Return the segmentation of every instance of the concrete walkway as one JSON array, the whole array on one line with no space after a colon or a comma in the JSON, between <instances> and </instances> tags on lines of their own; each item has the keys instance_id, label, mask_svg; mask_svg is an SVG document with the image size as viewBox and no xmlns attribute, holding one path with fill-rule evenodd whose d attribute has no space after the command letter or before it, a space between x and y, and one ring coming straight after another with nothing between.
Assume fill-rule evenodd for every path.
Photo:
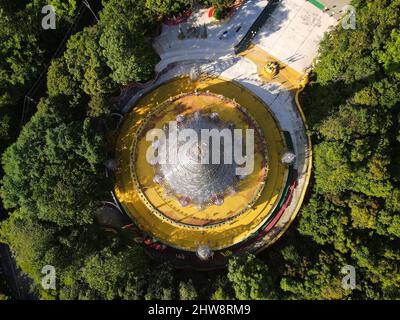
<instances>
[{"instance_id":1,"label":"concrete walkway","mask_svg":"<svg viewBox=\"0 0 400 320\"><path fill-rule=\"evenodd\" d=\"M323 37L324 33L337 24L337 20L323 12L307 1L301 0L283 0L273 13L268 21L254 39L253 43L279 60L289 66L301 73L304 73L306 69L310 67L318 52L319 44Z\"/></svg>"}]
</instances>

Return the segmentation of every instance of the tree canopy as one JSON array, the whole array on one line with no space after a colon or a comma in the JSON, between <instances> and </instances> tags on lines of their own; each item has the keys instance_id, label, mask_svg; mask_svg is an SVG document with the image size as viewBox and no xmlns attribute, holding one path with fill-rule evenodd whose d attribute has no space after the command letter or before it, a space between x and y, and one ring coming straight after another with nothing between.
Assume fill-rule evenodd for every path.
<instances>
[{"instance_id":1,"label":"tree canopy","mask_svg":"<svg viewBox=\"0 0 400 320\"><path fill-rule=\"evenodd\" d=\"M160 18L165 17L165 16L170 17L179 15L183 11L191 7L193 1L189 0L146 0L145 3L146 8L148 9Z\"/></svg>"},{"instance_id":2,"label":"tree canopy","mask_svg":"<svg viewBox=\"0 0 400 320\"><path fill-rule=\"evenodd\" d=\"M61 97L45 99L40 103L38 112L24 128L17 140L4 154L2 163L5 172L1 193L5 208L18 208L21 214L27 215L36 214L42 220L55 222L59 225L70 225L91 223L94 210L98 201L104 197L109 186L105 181L104 171L100 170L104 159L103 142L102 137L91 130L89 118L82 122L74 118L76 105L67 102Z\"/></svg>"},{"instance_id":3,"label":"tree canopy","mask_svg":"<svg viewBox=\"0 0 400 320\"><path fill-rule=\"evenodd\" d=\"M399 297L400 287L396 265L399 253L399 184L400 180L398 128L400 109L398 66L399 57L398 46L398 25L400 21L400 1L377 0L368 2L354 1L357 11L357 30L344 30L339 26L328 34L322 42L319 56L310 85L301 98L313 139L315 160L314 165L315 180L310 201L304 209L300 222L299 232L321 245L326 246L325 255L328 259L347 261L358 269L359 285L352 295L356 297L373 298ZM283 283L284 289L310 297L307 289L300 285L300 280L287 279ZM317 273L329 273L320 269ZM344 297L338 292L338 297Z\"/></svg>"},{"instance_id":4,"label":"tree canopy","mask_svg":"<svg viewBox=\"0 0 400 320\"><path fill-rule=\"evenodd\" d=\"M253 255L249 254L247 255L230 259L228 267L228 274L227 276L230 281L235 292L236 298L242 300L253 300L270 299L274 297L272 286L272 282L267 265L258 259Z\"/></svg>"},{"instance_id":5,"label":"tree canopy","mask_svg":"<svg viewBox=\"0 0 400 320\"><path fill-rule=\"evenodd\" d=\"M118 83L122 84L126 84L133 81L142 82L150 79L154 74L154 68L159 59L157 55L145 35L145 28L151 28L152 22L151 16L145 6L144 0L137 1L133 0L126 1L110 0L104 4L104 7L100 14L100 24L102 28L102 34L100 38L100 44L103 48L103 53L107 60L108 65L112 71L111 77Z\"/></svg>"}]
</instances>

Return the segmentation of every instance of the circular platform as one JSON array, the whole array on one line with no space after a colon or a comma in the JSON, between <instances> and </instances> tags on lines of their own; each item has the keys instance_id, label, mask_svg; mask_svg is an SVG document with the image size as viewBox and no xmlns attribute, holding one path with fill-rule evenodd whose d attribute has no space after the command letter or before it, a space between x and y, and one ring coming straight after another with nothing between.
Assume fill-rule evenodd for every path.
<instances>
[{"instance_id":1,"label":"circular platform","mask_svg":"<svg viewBox=\"0 0 400 320\"><path fill-rule=\"evenodd\" d=\"M132 148L131 161L131 172L135 186L145 203L152 212L168 219L172 222L183 225L208 227L227 222L248 210L248 206L256 202L264 186L268 169L267 162L266 144L262 131L246 110L230 99L208 92L198 92L178 95L162 103L149 114L138 131ZM226 159L228 147L233 141L234 129L243 133L240 142L245 139L246 130L252 130L254 138L254 160L251 174L240 176L236 174L237 165L234 160L233 147L230 151L231 159ZM159 150L167 155L170 146L177 148L177 158L173 161L167 156L164 164L154 164L147 156L149 150L152 154ZM186 143L182 141L178 142L177 136L186 130L193 130L198 136L198 141L184 151ZM165 136L165 139L147 141L146 136L153 129L160 129ZM202 144L201 133L213 131L217 133L217 139L207 139ZM213 141L219 154L218 159L212 159ZM231 141L226 141L223 135L219 136L224 129ZM208 159L203 158L206 152ZM160 203L165 204L159 209ZM243 143L243 150L247 146Z\"/></svg>"},{"instance_id":2,"label":"circular platform","mask_svg":"<svg viewBox=\"0 0 400 320\"><path fill-rule=\"evenodd\" d=\"M116 173L116 193L121 203L141 229L160 241L173 247L194 252L203 244L214 250L226 248L245 240L259 229L268 218L280 199L288 168L280 162L280 157L287 151L279 124L263 103L251 93L235 83L213 78L191 81L187 78L178 78L163 84L146 95L136 103L132 111L126 116L119 135L116 155L118 166ZM235 129L252 129L254 133L254 167L250 174L244 175L237 174L237 163L215 163L203 163L205 151L211 147L213 142L205 143L200 139L185 149L183 142L173 142L169 135L172 132L179 133L190 128L199 134L201 129L225 129L233 135ZM166 149L173 144L179 152L178 162L156 163L148 157L149 153L155 155ZM150 139L148 135L154 128L165 133L166 139ZM225 156L223 144L217 144L221 149L220 155ZM176 129L169 125L176 122Z\"/></svg>"}]
</instances>

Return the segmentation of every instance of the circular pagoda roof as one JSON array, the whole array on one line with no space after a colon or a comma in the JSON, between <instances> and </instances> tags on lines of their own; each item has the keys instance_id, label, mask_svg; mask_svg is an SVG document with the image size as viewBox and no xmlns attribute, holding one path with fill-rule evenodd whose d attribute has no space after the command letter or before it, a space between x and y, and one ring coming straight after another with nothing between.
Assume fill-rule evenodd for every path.
<instances>
[{"instance_id":1,"label":"circular pagoda roof","mask_svg":"<svg viewBox=\"0 0 400 320\"><path fill-rule=\"evenodd\" d=\"M173 97L165 101L149 114L142 125L136 137L137 142L132 149L132 168L133 180L137 182L137 187L146 204L153 212L179 224L200 227L210 227L217 224L227 223L233 218L247 211L249 206L257 200L261 194L266 179L268 166L265 140L255 121L240 105L225 97L208 92L191 92ZM231 136L231 142L235 143L233 136L234 129L253 129L255 142L254 155L255 164L253 172L247 176L237 176L236 171L237 166L234 161L228 163L224 161L226 156L225 139L218 140L216 146L213 139L205 140L200 139L203 130L215 130L220 134L223 130ZM193 130L199 138L190 148L185 147L186 141L178 141L175 136L189 129ZM144 158L150 148L155 153L165 152L167 155L165 163L160 164ZM153 129L161 129L167 138L147 142L147 133ZM160 198L169 203L169 208L159 210L159 201L148 189L155 190ZM174 147L178 150L176 159L170 162L168 151L170 147ZM215 151L219 151L219 162L212 159ZM233 160L233 145L230 151ZM218 206L218 214L215 213L215 206ZM171 126L171 122L177 124ZM236 196L240 196L240 202Z\"/></svg>"},{"instance_id":2,"label":"circular pagoda roof","mask_svg":"<svg viewBox=\"0 0 400 320\"><path fill-rule=\"evenodd\" d=\"M116 156L118 167L116 174L116 194L123 207L143 231L167 245L196 253L199 247L205 244L212 251L227 248L244 240L251 236L269 220L279 202L286 183L287 167L281 161L281 156L287 151L283 135L278 123L263 103L246 90L233 83L218 79L191 81L187 78L179 78L164 84L143 96L132 111L126 116L119 135ZM242 129L243 135L242 145L247 143L245 130L254 129L254 168L248 175L237 175L237 169L243 165L221 161L225 151L224 138L219 146L220 163L212 163L212 153L205 152L214 148L213 140L208 142L196 141L186 149L182 143L170 139L169 134L175 130L179 133L189 128L198 133L203 129L227 130L231 133L236 129ZM149 151L155 155L175 143L179 156L176 162L156 162L148 158ZM148 139L148 134L153 128L165 133L166 139ZM202 163L201 157L209 158L209 163ZM170 126L171 121L177 123L176 129Z\"/></svg>"},{"instance_id":3,"label":"circular pagoda roof","mask_svg":"<svg viewBox=\"0 0 400 320\"><path fill-rule=\"evenodd\" d=\"M160 147L160 151L166 153L169 146L175 147L178 151L178 157L176 162L167 161L167 163L159 165L156 170L159 177L164 177L163 181L165 185L169 190L197 206L201 209L210 204L219 204L223 200L225 192L232 192L237 182L235 161L226 164L224 160L225 142L222 138L220 144L213 146L217 142L211 139L196 142L188 148L185 147L186 142L167 138ZM233 132L232 128L218 118L216 113L210 114L201 114L196 112L186 117L181 117L182 120L176 130L177 135L187 129L192 130L200 137L202 130L227 130L233 137ZM213 148L218 148L219 156L219 161L214 164L212 160L213 153L212 152ZM233 151L230 156L233 158ZM166 135L168 138L168 131Z\"/></svg>"}]
</instances>

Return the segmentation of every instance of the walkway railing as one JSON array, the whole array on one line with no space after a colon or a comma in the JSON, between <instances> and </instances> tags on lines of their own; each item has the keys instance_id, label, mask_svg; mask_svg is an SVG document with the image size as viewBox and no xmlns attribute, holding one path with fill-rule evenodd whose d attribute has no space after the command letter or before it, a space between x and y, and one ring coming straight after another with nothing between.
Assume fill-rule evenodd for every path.
<instances>
[{"instance_id":1,"label":"walkway railing","mask_svg":"<svg viewBox=\"0 0 400 320\"><path fill-rule=\"evenodd\" d=\"M246 50L250 46L251 42L258 32L268 19L277 6L279 4L280 0L270 0L266 6L254 22L242 39L239 43L235 45L234 49L236 54L238 54Z\"/></svg>"},{"instance_id":2,"label":"walkway railing","mask_svg":"<svg viewBox=\"0 0 400 320\"><path fill-rule=\"evenodd\" d=\"M306 119L302 107L300 103L299 97L301 93L305 88L308 82L308 75L307 73L303 80L299 85L295 98L296 105L304 124L306 130L308 147L308 158L306 158L307 163L307 170L305 174L305 179L304 183L299 199L292 215L289 220L284 226L280 233L267 245L270 246L281 238L281 237L287 230L297 216L301 208L304 201L311 177L313 157L311 136L308 130ZM257 253L263 249L263 248L257 252Z\"/></svg>"}]
</instances>

